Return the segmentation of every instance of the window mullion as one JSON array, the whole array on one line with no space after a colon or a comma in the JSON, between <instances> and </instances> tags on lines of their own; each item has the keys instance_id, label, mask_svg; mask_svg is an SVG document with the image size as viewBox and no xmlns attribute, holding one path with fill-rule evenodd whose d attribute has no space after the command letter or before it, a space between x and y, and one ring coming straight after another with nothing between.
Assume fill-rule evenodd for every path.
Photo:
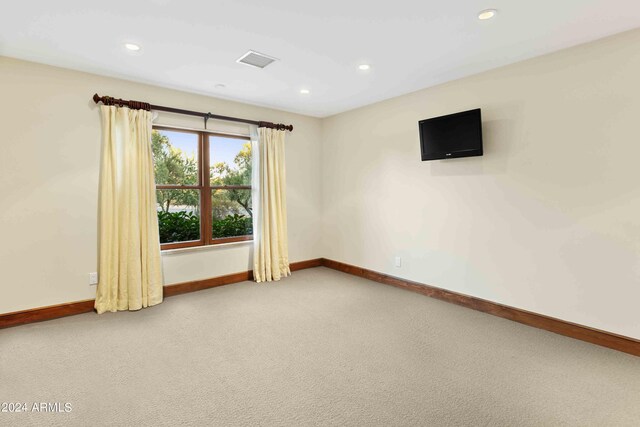
<instances>
[{"instance_id":1,"label":"window mullion","mask_svg":"<svg viewBox=\"0 0 640 427\"><path fill-rule=\"evenodd\" d=\"M239 190L237 189L244 190L250 190L252 186L244 185L214 185L209 187L212 189L231 190Z\"/></svg>"},{"instance_id":2,"label":"window mullion","mask_svg":"<svg viewBox=\"0 0 640 427\"><path fill-rule=\"evenodd\" d=\"M209 246L212 242L211 229L212 217L210 179L210 155L209 136L203 132L200 135L202 143L201 142L202 152L202 160L203 170L201 175L202 183L202 202L203 210L202 214L204 244Z\"/></svg>"}]
</instances>

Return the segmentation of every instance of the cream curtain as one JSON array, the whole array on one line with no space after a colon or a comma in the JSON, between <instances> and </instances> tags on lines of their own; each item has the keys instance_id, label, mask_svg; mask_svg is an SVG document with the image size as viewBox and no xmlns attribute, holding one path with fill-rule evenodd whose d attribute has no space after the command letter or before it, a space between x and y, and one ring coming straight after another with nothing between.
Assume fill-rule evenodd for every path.
<instances>
[{"instance_id":1,"label":"cream curtain","mask_svg":"<svg viewBox=\"0 0 640 427\"><path fill-rule=\"evenodd\" d=\"M253 156L252 179L252 203L254 207L253 221L254 229L254 280L258 282L278 280L291 274L289 266L288 253L286 192L284 131L260 127L256 136L253 128L252 147Z\"/></svg>"},{"instance_id":2,"label":"cream curtain","mask_svg":"<svg viewBox=\"0 0 640 427\"><path fill-rule=\"evenodd\" d=\"M101 109L103 140L99 197L99 282L96 296L95 307L98 313L121 310L136 310L162 302L163 292L153 164L151 144L151 112L103 105Z\"/></svg>"}]
</instances>

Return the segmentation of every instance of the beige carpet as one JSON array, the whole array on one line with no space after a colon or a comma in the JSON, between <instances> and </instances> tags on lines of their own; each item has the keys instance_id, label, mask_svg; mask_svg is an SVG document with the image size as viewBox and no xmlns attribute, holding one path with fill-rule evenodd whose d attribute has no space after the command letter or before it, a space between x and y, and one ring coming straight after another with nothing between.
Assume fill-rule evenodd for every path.
<instances>
[{"instance_id":1,"label":"beige carpet","mask_svg":"<svg viewBox=\"0 0 640 427\"><path fill-rule=\"evenodd\" d=\"M310 425L553 426L640 426L640 358L573 340L412 293L322 268L295 272L292 277L275 284L241 283L170 298L159 306L138 312L99 315L87 314L0 331L0 402L56 402L72 404L71 413L0 413L0 425L132 425L167 426L190 425L237 425L294 426Z\"/></svg>"}]
</instances>

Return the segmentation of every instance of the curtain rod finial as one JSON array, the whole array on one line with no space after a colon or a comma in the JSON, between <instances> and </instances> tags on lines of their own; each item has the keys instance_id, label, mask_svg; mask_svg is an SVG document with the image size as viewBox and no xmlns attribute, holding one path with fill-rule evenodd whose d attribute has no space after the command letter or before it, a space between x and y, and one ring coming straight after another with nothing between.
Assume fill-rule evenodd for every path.
<instances>
[{"instance_id":1,"label":"curtain rod finial","mask_svg":"<svg viewBox=\"0 0 640 427\"><path fill-rule=\"evenodd\" d=\"M96 104L99 102L100 102L101 98L97 93L95 93L92 99L93 99Z\"/></svg>"}]
</instances>

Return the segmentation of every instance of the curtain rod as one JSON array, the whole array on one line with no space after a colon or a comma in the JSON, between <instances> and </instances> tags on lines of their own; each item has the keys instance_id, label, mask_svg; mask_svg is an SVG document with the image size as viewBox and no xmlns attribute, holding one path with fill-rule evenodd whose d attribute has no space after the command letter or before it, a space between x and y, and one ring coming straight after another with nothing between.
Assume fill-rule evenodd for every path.
<instances>
[{"instance_id":1,"label":"curtain rod","mask_svg":"<svg viewBox=\"0 0 640 427\"><path fill-rule=\"evenodd\" d=\"M137 109L163 111L178 114L202 117L205 123L205 130L208 119L213 119L236 122L251 124L261 127L273 128L279 130L284 130L293 131L293 125L278 124L264 121L257 121L233 117L218 115L213 114L209 112L207 113L169 107L155 105L144 102L119 99L108 96L99 96L96 92L92 99L97 105L100 101L105 105L115 105L124 106Z\"/></svg>"}]
</instances>

